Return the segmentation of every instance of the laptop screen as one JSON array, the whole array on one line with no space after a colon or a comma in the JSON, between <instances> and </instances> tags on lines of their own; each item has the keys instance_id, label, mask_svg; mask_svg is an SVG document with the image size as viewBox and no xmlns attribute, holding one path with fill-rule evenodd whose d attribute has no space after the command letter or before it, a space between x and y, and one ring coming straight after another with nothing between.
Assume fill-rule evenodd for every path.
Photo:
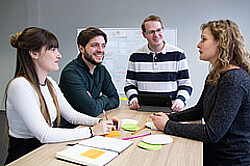
<instances>
[{"instance_id":1,"label":"laptop screen","mask_svg":"<svg viewBox=\"0 0 250 166\"><path fill-rule=\"evenodd\" d=\"M139 105L144 106L156 106L171 107L172 105L172 101L171 96L165 95L163 97L163 95L143 94L139 94L138 97Z\"/></svg>"}]
</instances>

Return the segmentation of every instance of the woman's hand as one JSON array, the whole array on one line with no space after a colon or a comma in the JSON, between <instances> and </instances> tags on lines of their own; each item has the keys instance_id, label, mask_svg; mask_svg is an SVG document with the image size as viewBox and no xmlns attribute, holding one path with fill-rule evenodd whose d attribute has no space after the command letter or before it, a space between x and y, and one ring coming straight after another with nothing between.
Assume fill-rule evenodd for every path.
<instances>
[{"instance_id":1,"label":"woman's hand","mask_svg":"<svg viewBox=\"0 0 250 166\"><path fill-rule=\"evenodd\" d=\"M93 136L102 135L109 134L113 127L113 122L112 120L108 120L106 121L102 121L91 128L94 130L92 130L93 132Z\"/></svg>"},{"instance_id":2,"label":"woman's hand","mask_svg":"<svg viewBox=\"0 0 250 166\"><path fill-rule=\"evenodd\" d=\"M119 119L115 117L113 117L112 120L102 121L94 126L93 128L92 126L93 132L93 134L94 136L101 135L109 134L112 130L120 130L121 126L121 122L120 119Z\"/></svg>"},{"instance_id":3,"label":"woman's hand","mask_svg":"<svg viewBox=\"0 0 250 166\"><path fill-rule=\"evenodd\" d=\"M150 117L152 120L156 128L161 131L164 131L164 129L168 120L170 119L168 117L165 113L161 112L159 113L158 113L150 115Z\"/></svg>"},{"instance_id":4,"label":"woman's hand","mask_svg":"<svg viewBox=\"0 0 250 166\"><path fill-rule=\"evenodd\" d=\"M112 118L113 124L113 128L111 129L116 130L120 130L121 126L121 120L115 117Z\"/></svg>"}]
</instances>

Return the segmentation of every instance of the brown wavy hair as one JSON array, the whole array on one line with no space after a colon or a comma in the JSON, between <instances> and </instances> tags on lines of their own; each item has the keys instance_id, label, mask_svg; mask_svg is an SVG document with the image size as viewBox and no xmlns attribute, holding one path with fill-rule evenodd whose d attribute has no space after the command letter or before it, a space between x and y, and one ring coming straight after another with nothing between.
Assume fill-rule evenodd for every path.
<instances>
[{"instance_id":1,"label":"brown wavy hair","mask_svg":"<svg viewBox=\"0 0 250 166\"><path fill-rule=\"evenodd\" d=\"M250 58L249 53L244 43L244 39L238 25L234 22L230 20L219 20L217 21L210 21L201 25L201 30L203 31L207 28L209 28L215 39L215 40L219 42L219 44L217 48L217 59L215 63L214 62L213 67L210 72L208 77L207 82L212 84L216 86L220 78L220 74L226 71L227 71L231 64L240 67L246 71L250 74Z\"/></svg>"},{"instance_id":2,"label":"brown wavy hair","mask_svg":"<svg viewBox=\"0 0 250 166\"><path fill-rule=\"evenodd\" d=\"M11 37L10 43L13 47L17 49L17 56L16 69L15 74L13 79L9 82L5 91L5 110L6 108L7 90L9 85L12 80L18 77L22 77L26 78L33 87L37 93L39 98L42 115L43 115L45 119L49 126L52 126L52 123L50 117L49 111L43 95L42 94L40 89L38 77L35 68L34 64L31 57L29 53L29 51L34 51L39 52L45 46L46 50L48 50L52 48L58 48L59 44L57 39L54 34L44 29L36 27L28 27L30 28L26 28L23 32L16 33L16 35L12 36ZM47 79L46 78L46 82L48 86L49 91L51 95L57 111L57 126L59 126L60 120L59 104L58 103L57 97L54 91L54 88L51 82Z\"/></svg>"}]
</instances>

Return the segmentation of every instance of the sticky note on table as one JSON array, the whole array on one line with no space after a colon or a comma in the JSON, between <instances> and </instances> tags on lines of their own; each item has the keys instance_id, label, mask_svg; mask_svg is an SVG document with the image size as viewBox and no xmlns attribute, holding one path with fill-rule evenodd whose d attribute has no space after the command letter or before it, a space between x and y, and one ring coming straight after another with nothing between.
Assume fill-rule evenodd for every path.
<instances>
[{"instance_id":1,"label":"sticky note on table","mask_svg":"<svg viewBox=\"0 0 250 166\"><path fill-rule=\"evenodd\" d=\"M162 145L160 144L149 144L144 142L140 142L140 143L136 145L138 146L145 149L150 150L158 150L162 148Z\"/></svg>"},{"instance_id":2,"label":"sticky note on table","mask_svg":"<svg viewBox=\"0 0 250 166\"><path fill-rule=\"evenodd\" d=\"M130 123L126 123L126 124L121 125L121 127L123 130L130 131L136 131L141 128L139 127L135 124Z\"/></svg>"},{"instance_id":3,"label":"sticky note on table","mask_svg":"<svg viewBox=\"0 0 250 166\"><path fill-rule=\"evenodd\" d=\"M111 131L110 134L106 134L105 137L119 137L120 135L119 131L114 130L116 131Z\"/></svg>"},{"instance_id":4,"label":"sticky note on table","mask_svg":"<svg viewBox=\"0 0 250 166\"><path fill-rule=\"evenodd\" d=\"M85 152L80 155L86 157L93 159L95 159L99 157L105 153L105 152L95 149L90 149Z\"/></svg>"}]
</instances>

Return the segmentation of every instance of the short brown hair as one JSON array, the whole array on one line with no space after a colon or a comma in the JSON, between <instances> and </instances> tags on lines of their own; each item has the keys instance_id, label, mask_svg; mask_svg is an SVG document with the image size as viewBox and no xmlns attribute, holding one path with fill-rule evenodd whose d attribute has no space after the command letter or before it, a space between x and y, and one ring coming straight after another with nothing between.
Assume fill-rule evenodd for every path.
<instances>
[{"instance_id":1,"label":"short brown hair","mask_svg":"<svg viewBox=\"0 0 250 166\"><path fill-rule=\"evenodd\" d=\"M145 23L149 21L159 21L160 22L162 27L163 27L163 24L160 17L159 16L151 15L147 17L143 22L141 26L142 31L145 32L146 32Z\"/></svg>"},{"instance_id":2,"label":"short brown hair","mask_svg":"<svg viewBox=\"0 0 250 166\"><path fill-rule=\"evenodd\" d=\"M82 30L78 36L77 40L78 48L80 44L81 45L85 48L85 47L89 41L93 38L97 36L103 36L103 37L105 41L106 44L107 42L107 36L104 32L97 28L93 27L89 27L89 28Z\"/></svg>"}]
</instances>

